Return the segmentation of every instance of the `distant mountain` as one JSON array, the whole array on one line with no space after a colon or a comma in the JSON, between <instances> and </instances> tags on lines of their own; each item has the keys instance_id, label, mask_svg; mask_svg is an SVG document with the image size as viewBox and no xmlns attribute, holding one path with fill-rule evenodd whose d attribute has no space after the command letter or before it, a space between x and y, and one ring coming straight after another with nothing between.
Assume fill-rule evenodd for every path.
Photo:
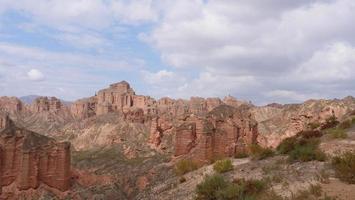
<instances>
[{"instance_id":1,"label":"distant mountain","mask_svg":"<svg viewBox=\"0 0 355 200\"><path fill-rule=\"evenodd\" d=\"M33 101L39 97L42 97L38 95L29 95L27 96L23 96L19 98L21 101L27 104L31 104ZM72 102L67 101L60 99L63 104L66 105L70 105Z\"/></svg>"}]
</instances>

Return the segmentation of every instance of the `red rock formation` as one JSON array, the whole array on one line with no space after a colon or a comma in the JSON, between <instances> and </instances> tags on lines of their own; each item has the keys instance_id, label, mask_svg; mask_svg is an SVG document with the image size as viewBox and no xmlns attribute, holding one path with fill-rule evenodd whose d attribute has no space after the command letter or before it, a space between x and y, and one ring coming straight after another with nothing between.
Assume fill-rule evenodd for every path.
<instances>
[{"instance_id":1,"label":"red rock formation","mask_svg":"<svg viewBox=\"0 0 355 200\"><path fill-rule=\"evenodd\" d=\"M2 115L0 121L5 121L5 126L2 125L2 129L0 133L0 147L1 151L0 156L0 161L2 164L0 169L1 179L1 187L8 186L11 184L15 184L19 190L26 190L31 188L35 189L38 188L40 183L43 183L51 187L64 191L68 190L70 186L70 144L66 142L62 143L57 143L52 139L27 130L16 127L7 116Z\"/></svg>"},{"instance_id":2,"label":"red rock formation","mask_svg":"<svg viewBox=\"0 0 355 200\"><path fill-rule=\"evenodd\" d=\"M236 107L238 107L242 105L251 105L251 103L249 102L237 100L235 97L228 95L230 96L226 96L223 100L224 103L231 106Z\"/></svg>"},{"instance_id":3,"label":"red rock formation","mask_svg":"<svg viewBox=\"0 0 355 200\"><path fill-rule=\"evenodd\" d=\"M176 132L177 132L176 136L175 153L176 156L187 154L190 152L193 147L195 147L196 143L197 134L196 131L196 123L190 122L189 124L188 122L183 124L177 128Z\"/></svg>"},{"instance_id":4,"label":"red rock formation","mask_svg":"<svg viewBox=\"0 0 355 200\"><path fill-rule=\"evenodd\" d=\"M162 139L164 135L167 131L172 129L173 127L172 119L170 119L166 116L163 115L163 116L153 118L151 121L150 128L150 137L149 142L153 148L159 148L160 145L162 141Z\"/></svg>"},{"instance_id":5,"label":"red rock formation","mask_svg":"<svg viewBox=\"0 0 355 200\"><path fill-rule=\"evenodd\" d=\"M24 106L23 105L21 101L18 98L14 97L9 97L3 96L5 97L0 97L0 110L11 113L19 112L23 111Z\"/></svg>"},{"instance_id":6,"label":"red rock formation","mask_svg":"<svg viewBox=\"0 0 355 200\"><path fill-rule=\"evenodd\" d=\"M281 141L289 137L295 136L298 132L309 129L311 124L323 124L329 117L334 116L339 120L342 120L345 115L350 111L355 108L355 99L348 97L341 100L309 100L301 104L288 104L280 106L273 104L265 106L252 108L252 112L259 124L259 130L260 138L258 136L259 144L265 147L277 147Z\"/></svg>"},{"instance_id":7,"label":"red rock formation","mask_svg":"<svg viewBox=\"0 0 355 200\"><path fill-rule=\"evenodd\" d=\"M99 91L97 95L98 101L96 113L98 115L100 115L115 111L120 111L124 108L128 108L133 106L133 97L136 93L134 91L126 81L122 81L122 82L111 84L109 88L105 89Z\"/></svg>"},{"instance_id":8,"label":"red rock formation","mask_svg":"<svg viewBox=\"0 0 355 200\"><path fill-rule=\"evenodd\" d=\"M95 113L97 102L97 98L95 97L89 97L91 98L82 99L75 102L71 105L70 110L73 116L77 118L86 118L91 117L95 115Z\"/></svg>"},{"instance_id":9,"label":"red rock formation","mask_svg":"<svg viewBox=\"0 0 355 200\"><path fill-rule=\"evenodd\" d=\"M224 102L217 98L209 98L205 99L200 97L193 97L189 100L184 100L180 99L176 100L166 97L160 99L156 101L155 99L148 96L136 95L134 91L126 81L122 81L117 83L113 84L108 88L98 91L97 96L92 97L85 99L79 100L73 103L70 110L73 116L77 118L85 118L97 115L102 115L113 112L125 112L125 110L132 108L139 108L143 110L145 115L161 115L166 114L174 116L178 116L190 113L197 114L204 114L216 107L224 103L237 107L247 103L239 101L232 97L226 97Z\"/></svg>"},{"instance_id":10,"label":"red rock formation","mask_svg":"<svg viewBox=\"0 0 355 200\"><path fill-rule=\"evenodd\" d=\"M144 123L145 120L144 113L143 109L137 108L130 108L132 109L125 110L124 113L124 119L129 122L136 123Z\"/></svg>"},{"instance_id":11,"label":"red rock formation","mask_svg":"<svg viewBox=\"0 0 355 200\"><path fill-rule=\"evenodd\" d=\"M221 105L211 111L204 117L198 117L193 115L185 119L181 125L176 129L175 148L175 156L186 155L198 163L204 163L219 157L233 156L237 153L243 151L247 151L247 146L257 142L257 123L252 117L247 108L242 107L238 109L231 106Z\"/></svg>"},{"instance_id":12,"label":"red rock formation","mask_svg":"<svg viewBox=\"0 0 355 200\"><path fill-rule=\"evenodd\" d=\"M51 98L45 97L38 97L30 106L30 110L34 113L47 112L51 112L56 113L62 109L63 109L64 105L62 104L60 100L55 97L49 97Z\"/></svg>"}]
</instances>

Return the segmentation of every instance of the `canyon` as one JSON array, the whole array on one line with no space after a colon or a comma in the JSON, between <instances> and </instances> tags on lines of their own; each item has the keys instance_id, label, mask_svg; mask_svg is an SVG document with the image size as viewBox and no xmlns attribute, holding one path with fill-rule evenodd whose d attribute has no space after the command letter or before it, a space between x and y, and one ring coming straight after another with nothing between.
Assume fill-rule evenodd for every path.
<instances>
[{"instance_id":1,"label":"canyon","mask_svg":"<svg viewBox=\"0 0 355 200\"><path fill-rule=\"evenodd\" d=\"M49 196L53 198L92 199L134 199L141 194L150 190L169 177L174 176L173 165L181 160L191 160L199 166L207 165L218 159L249 153L249 146L258 145L264 148L276 148L284 139L294 136L301 131L308 129L311 124L324 123L333 116L340 121L349 116L355 109L355 98L350 96L343 99L325 100L309 100L300 104L271 104L263 106L255 106L251 102L239 100L231 96L223 98L210 98L192 97L188 100L165 97L157 100L149 96L137 95L128 82L121 81L97 92L96 95L75 101L68 104L55 97L39 97L29 104L23 102L15 97L0 97L0 163L0 184L2 188L1 199L15 199L21 197L29 192L36 197Z\"/></svg>"}]
</instances>

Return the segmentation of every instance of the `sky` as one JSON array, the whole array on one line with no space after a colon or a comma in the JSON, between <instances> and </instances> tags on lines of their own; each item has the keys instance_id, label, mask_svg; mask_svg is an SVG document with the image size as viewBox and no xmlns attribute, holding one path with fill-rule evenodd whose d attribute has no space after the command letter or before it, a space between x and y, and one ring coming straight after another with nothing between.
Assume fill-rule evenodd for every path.
<instances>
[{"instance_id":1,"label":"sky","mask_svg":"<svg viewBox=\"0 0 355 200\"><path fill-rule=\"evenodd\" d=\"M258 104L264 104L273 102L286 103L302 102L308 99L331 98L342 98L349 95L355 95L355 1L349 0L164 0L0 0L0 96L23 96L32 94L58 97L67 100L73 100L94 95L96 91L121 80L127 80L138 94L149 95L156 98L167 96L174 98L188 98L192 96L211 97L223 97L229 95Z\"/></svg>"}]
</instances>

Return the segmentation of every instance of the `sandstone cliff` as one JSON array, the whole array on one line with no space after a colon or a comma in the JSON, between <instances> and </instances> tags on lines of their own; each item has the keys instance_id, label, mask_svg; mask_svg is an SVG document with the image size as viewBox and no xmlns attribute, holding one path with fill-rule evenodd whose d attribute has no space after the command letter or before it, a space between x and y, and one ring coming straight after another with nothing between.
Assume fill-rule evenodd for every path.
<instances>
[{"instance_id":1,"label":"sandstone cliff","mask_svg":"<svg viewBox=\"0 0 355 200\"><path fill-rule=\"evenodd\" d=\"M217 158L235 156L237 153L246 152L248 145L255 144L257 143L257 122L253 119L248 107L243 107L237 108L226 105L222 105L215 108L206 115L202 117L194 115L188 116L176 130L175 149L175 156L185 155L198 163L205 163L213 160Z\"/></svg>"},{"instance_id":2,"label":"sandstone cliff","mask_svg":"<svg viewBox=\"0 0 355 200\"><path fill-rule=\"evenodd\" d=\"M68 190L70 186L70 144L66 142L62 143L57 143L52 139L24 129L15 126L7 114L0 114L0 160L1 166L0 170L1 182L1 187L4 188L11 185L16 185L17 190L26 190L39 188L40 184L44 184L62 191ZM7 195L12 192L7 191Z\"/></svg>"},{"instance_id":3,"label":"sandstone cliff","mask_svg":"<svg viewBox=\"0 0 355 200\"><path fill-rule=\"evenodd\" d=\"M83 119L97 115L102 115L115 112L123 112L132 108L137 108L142 109L145 115L153 115L170 114L174 116L182 115L188 113L198 114L205 113L222 104L225 104L237 107L241 105L249 104L248 102L240 101L230 96L226 97L223 101L218 98L210 98L192 97L188 100L177 99L177 100L165 97L157 100L148 96L138 95L137 96L132 87L125 80L111 85L110 84L109 88L103 89L97 92L97 95L89 98L78 100L71 105L71 112L74 117Z\"/></svg>"},{"instance_id":4,"label":"sandstone cliff","mask_svg":"<svg viewBox=\"0 0 355 200\"><path fill-rule=\"evenodd\" d=\"M23 111L24 109L23 103L17 98L15 97L10 97L2 96L4 97L0 97L0 110L5 111L10 113L14 113Z\"/></svg>"}]
</instances>

